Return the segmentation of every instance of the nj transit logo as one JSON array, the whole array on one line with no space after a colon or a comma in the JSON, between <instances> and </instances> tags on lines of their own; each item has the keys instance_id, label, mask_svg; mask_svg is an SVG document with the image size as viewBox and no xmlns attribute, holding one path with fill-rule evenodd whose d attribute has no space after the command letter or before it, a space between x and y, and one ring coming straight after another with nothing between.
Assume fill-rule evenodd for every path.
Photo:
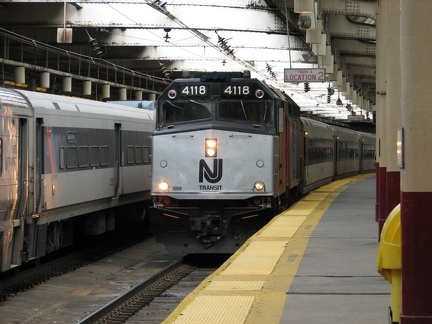
<instances>
[{"instance_id":1,"label":"nj transit logo","mask_svg":"<svg viewBox=\"0 0 432 324\"><path fill-rule=\"evenodd\" d=\"M222 177L223 161L223 159L213 159L213 170L210 169L210 168L204 160L205 159L201 159L199 163L199 182L202 183L204 178L210 183L216 183L220 181Z\"/></svg>"}]
</instances>

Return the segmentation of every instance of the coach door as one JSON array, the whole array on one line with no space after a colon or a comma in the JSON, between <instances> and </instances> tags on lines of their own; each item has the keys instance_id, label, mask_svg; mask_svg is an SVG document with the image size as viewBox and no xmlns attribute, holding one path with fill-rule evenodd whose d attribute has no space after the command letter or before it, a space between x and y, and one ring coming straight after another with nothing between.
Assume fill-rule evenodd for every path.
<instances>
[{"instance_id":1,"label":"coach door","mask_svg":"<svg viewBox=\"0 0 432 324\"><path fill-rule=\"evenodd\" d=\"M122 160L121 147L121 124L116 123L115 126L115 136L114 143L115 147L114 149L115 153L114 162L114 166L113 183L114 187L113 198L118 198L120 194L120 169Z\"/></svg>"},{"instance_id":2,"label":"coach door","mask_svg":"<svg viewBox=\"0 0 432 324\"><path fill-rule=\"evenodd\" d=\"M17 160L11 158L9 162L12 165L18 166L17 183L17 189L18 197L16 207L13 216L13 222L14 226L13 231L13 247L11 265L21 265L24 237L25 217L25 212L28 200L28 156L28 122L26 118L22 118L16 119L14 115L14 120L19 123L18 132L17 147L12 147L12 154L15 149L18 156Z\"/></svg>"},{"instance_id":3,"label":"coach door","mask_svg":"<svg viewBox=\"0 0 432 324\"><path fill-rule=\"evenodd\" d=\"M333 176L333 180L335 180L337 179L338 171L338 162L340 158L339 155L339 137L336 133L336 135L334 135L334 163L333 170L334 168Z\"/></svg>"},{"instance_id":4,"label":"coach door","mask_svg":"<svg viewBox=\"0 0 432 324\"><path fill-rule=\"evenodd\" d=\"M364 141L361 139L359 139L359 172L362 173L363 173L364 169L363 167L364 153Z\"/></svg>"},{"instance_id":5,"label":"coach door","mask_svg":"<svg viewBox=\"0 0 432 324\"><path fill-rule=\"evenodd\" d=\"M42 209L43 179L42 179L44 160L44 153L43 130L44 132L43 125L43 119L37 117L36 122L36 145L35 149L36 151L36 155L34 175L34 182L35 190L34 197L36 208L34 212L36 213L40 213Z\"/></svg>"}]
</instances>

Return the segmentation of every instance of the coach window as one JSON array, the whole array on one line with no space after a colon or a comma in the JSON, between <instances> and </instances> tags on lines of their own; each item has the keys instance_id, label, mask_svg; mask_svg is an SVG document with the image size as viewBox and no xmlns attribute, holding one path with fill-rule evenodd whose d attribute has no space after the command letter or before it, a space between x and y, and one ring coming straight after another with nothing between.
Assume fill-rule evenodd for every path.
<instances>
[{"instance_id":1,"label":"coach window","mask_svg":"<svg viewBox=\"0 0 432 324\"><path fill-rule=\"evenodd\" d=\"M143 159L144 163L149 163L151 162L150 147L146 146L144 146L143 149Z\"/></svg>"},{"instance_id":2,"label":"coach window","mask_svg":"<svg viewBox=\"0 0 432 324\"><path fill-rule=\"evenodd\" d=\"M139 146L136 146L135 149L135 163L138 164L142 164L143 160L143 147Z\"/></svg>"},{"instance_id":3,"label":"coach window","mask_svg":"<svg viewBox=\"0 0 432 324\"><path fill-rule=\"evenodd\" d=\"M128 146L127 149L127 164L134 164L135 162L135 156L134 152L135 148L134 146Z\"/></svg>"},{"instance_id":4,"label":"coach window","mask_svg":"<svg viewBox=\"0 0 432 324\"><path fill-rule=\"evenodd\" d=\"M369 150L365 150L364 153L364 158L371 159L375 158L374 157L374 150L367 149Z\"/></svg>"},{"instance_id":5,"label":"coach window","mask_svg":"<svg viewBox=\"0 0 432 324\"><path fill-rule=\"evenodd\" d=\"M90 146L89 157L90 166L93 167L95 167L99 165L99 147L97 146Z\"/></svg>"},{"instance_id":6,"label":"coach window","mask_svg":"<svg viewBox=\"0 0 432 324\"><path fill-rule=\"evenodd\" d=\"M76 168L78 159L77 156L77 148L75 147L67 147L66 150L66 167L69 169Z\"/></svg>"},{"instance_id":7,"label":"coach window","mask_svg":"<svg viewBox=\"0 0 432 324\"><path fill-rule=\"evenodd\" d=\"M61 169L65 169L66 165L65 158L65 149L64 147L60 147L59 156L59 168Z\"/></svg>"},{"instance_id":8,"label":"coach window","mask_svg":"<svg viewBox=\"0 0 432 324\"><path fill-rule=\"evenodd\" d=\"M78 148L78 167L81 168L87 168L89 165L89 150L87 146L82 146Z\"/></svg>"},{"instance_id":9,"label":"coach window","mask_svg":"<svg viewBox=\"0 0 432 324\"><path fill-rule=\"evenodd\" d=\"M67 133L67 143L75 143L76 137L76 133L71 131L70 131L68 132Z\"/></svg>"},{"instance_id":10,"label":"coach window","mask_svg":"<svg viewBox=\"0 0 432 324\"><path fill-rule=\"evenodd\" d=\"M107 146L101 146L100 149L100 165L103 166L108 166L109 164L109 147Z\"/></svg>"}]
</instances>

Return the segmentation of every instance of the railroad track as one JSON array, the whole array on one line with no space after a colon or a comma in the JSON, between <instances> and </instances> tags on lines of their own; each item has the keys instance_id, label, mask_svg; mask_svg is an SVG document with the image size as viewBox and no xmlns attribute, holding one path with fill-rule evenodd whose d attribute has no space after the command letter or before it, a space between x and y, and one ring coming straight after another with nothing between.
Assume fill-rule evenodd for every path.
<instances>
[{"instance_id":1,"label":"railroad track","mask_svg":"<svg viewBox=\"0 0 432 324\"><path fill-rule=\"evenodd\" d=\"M79 324L89 324L98 323L102 324L115 323L122 323L137 313L142 308L150 304L153 299L177 283L183 278L191 273L197 267L184 263L183 259L171 264L143 282L137 285L127 292L117 298L110 303L103 307L86 318L79 322Z\"/></svg>"},{"instance_id":2,"label":"railroad track","mask_svg":"<svg viewBox=\"0 0 432 324\"><path fill-rule=\"evenodd\" d=\"M1 303L0 314L2 324L25 323L31 324L48 323L119 323L161 323L189 293L224 262L226 258L209 263L214 260L213 256L201 257L197 260L188 256L185 260L186 265L182 265L183 256L166 254L166 250L151 237L140 243L112 254L105 254L106 256L83 265L71 265L69 270L58 270L52 278L41 280L41 284L33 283L33 288L16 293L6 301ZM38 269L44 272L44 265ZM70 271L75 267L76 271Z\"/></svg>"}]
</instances>

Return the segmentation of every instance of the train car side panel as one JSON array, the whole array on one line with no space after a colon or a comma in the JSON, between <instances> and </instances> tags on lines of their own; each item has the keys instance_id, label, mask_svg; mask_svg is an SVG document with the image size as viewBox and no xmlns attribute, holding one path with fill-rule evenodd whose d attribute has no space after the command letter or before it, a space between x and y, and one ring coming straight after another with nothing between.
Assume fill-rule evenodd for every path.
<instances>
[{"instance_id":1,"label":"train car side panel","mask_svg":"<svg viewBox=\"0 0 432 324\"><path fill-rule=\"evenodd\" d=\"M337 160L336 175L336 179L342 178L351 175L359 173L360 167L360 138L358 132L352 132L347 129L339 128L337 132Z\"/></svg>"},{"instance_id":2,"label":"train car side panel","mask_svg":"<svg viewBox=\"0 0 432 324\"><path fill-rule=\"evenodd\" d=\"M22 128L26 123L19 120L26 121L27 116L32 114L31 108L22 97L11 91L4 89L0 89L0 199L0 270L3 271L9 269L14 259L16 260L24 243L16 239L22 231L23 225L21 212L19 206L24 204L27 200L28 196L25 189L28 184L27 178L27 174L22 174L27 170L25 162L28 160L27 152L21 145L21 140L19 136L23 133ZM21 119L15 114L17 110L22 117ZM19 177L25 176L24 180Z\"/></svg>"},{"instance_id":3,"label":"train car side panel","mask_svg":"<svg viewBox=\"0 0 432 324\"><path fill-rule=\"evenodd\" d=\"M0 212L2 216L0 220L0 269L4 271L46 254L73 242L74 220L80 217L87 227L86 234L99 234L113 229L115 213L113 207L131 205L142 211L144 201L150 197L150 181L139 181L143 173L150 174L150 135L154 127L152 112L110 104L19 90L0 89L0 173ZM104 222L103 227L96 230L91 229L100 223L100 218Z\"/></svg>"},{"instance_id":4,"label":"train car side panel","mask_svg":"<svg viewBox=\"0 0 432 324\"><path fill-rule=\"evenodd\" d=\"M299 186L301 181L301 168L302 160L301 146L302 136L302 126L299 118L289 118L289 142L288 153L290 162L288 168L290 175L289 188L295 188Z\"/></svg>"},{"instance_id":5,"label":"train car side panel","mask_svg":"<svg viewBox=\"0 0 432 324\"><path fill-rule=\"evenodd\" d=\"M303 193L306 193L316 188L332 181L335 173L335 160L336 156L334 146L335 148L335 132L333 128L323 123L303 118L304 154L304 173Z\"/></svg>"},{"instance_id":6,"label":"train car side panel","mask_svg":"<svg viewBox=\"0 0 432 324\"><path fill-rule=\"evenodd\" d=\"M121 164L122 194L127 194L141 191L145 191L146 195L145 199L149 199L150 195L151 181L151 132L137 129L132 131L123 131L122 136L123 160ZM138 126L142 129L142 123ZM143 175L137 178L137 174Z\"/></svg>"},{"instance_id":7,"label":"train car side panel","mask_svg":"<svg viewBox=\"0 0 432 324\"><path fill-rule=\"evenodd\" d=\"M370 134L364 133L362 133L361 136L361 161L360 172L373 172L375 169L375 141L376 143L375 137Z\"/></svg>"}]
</instances>

